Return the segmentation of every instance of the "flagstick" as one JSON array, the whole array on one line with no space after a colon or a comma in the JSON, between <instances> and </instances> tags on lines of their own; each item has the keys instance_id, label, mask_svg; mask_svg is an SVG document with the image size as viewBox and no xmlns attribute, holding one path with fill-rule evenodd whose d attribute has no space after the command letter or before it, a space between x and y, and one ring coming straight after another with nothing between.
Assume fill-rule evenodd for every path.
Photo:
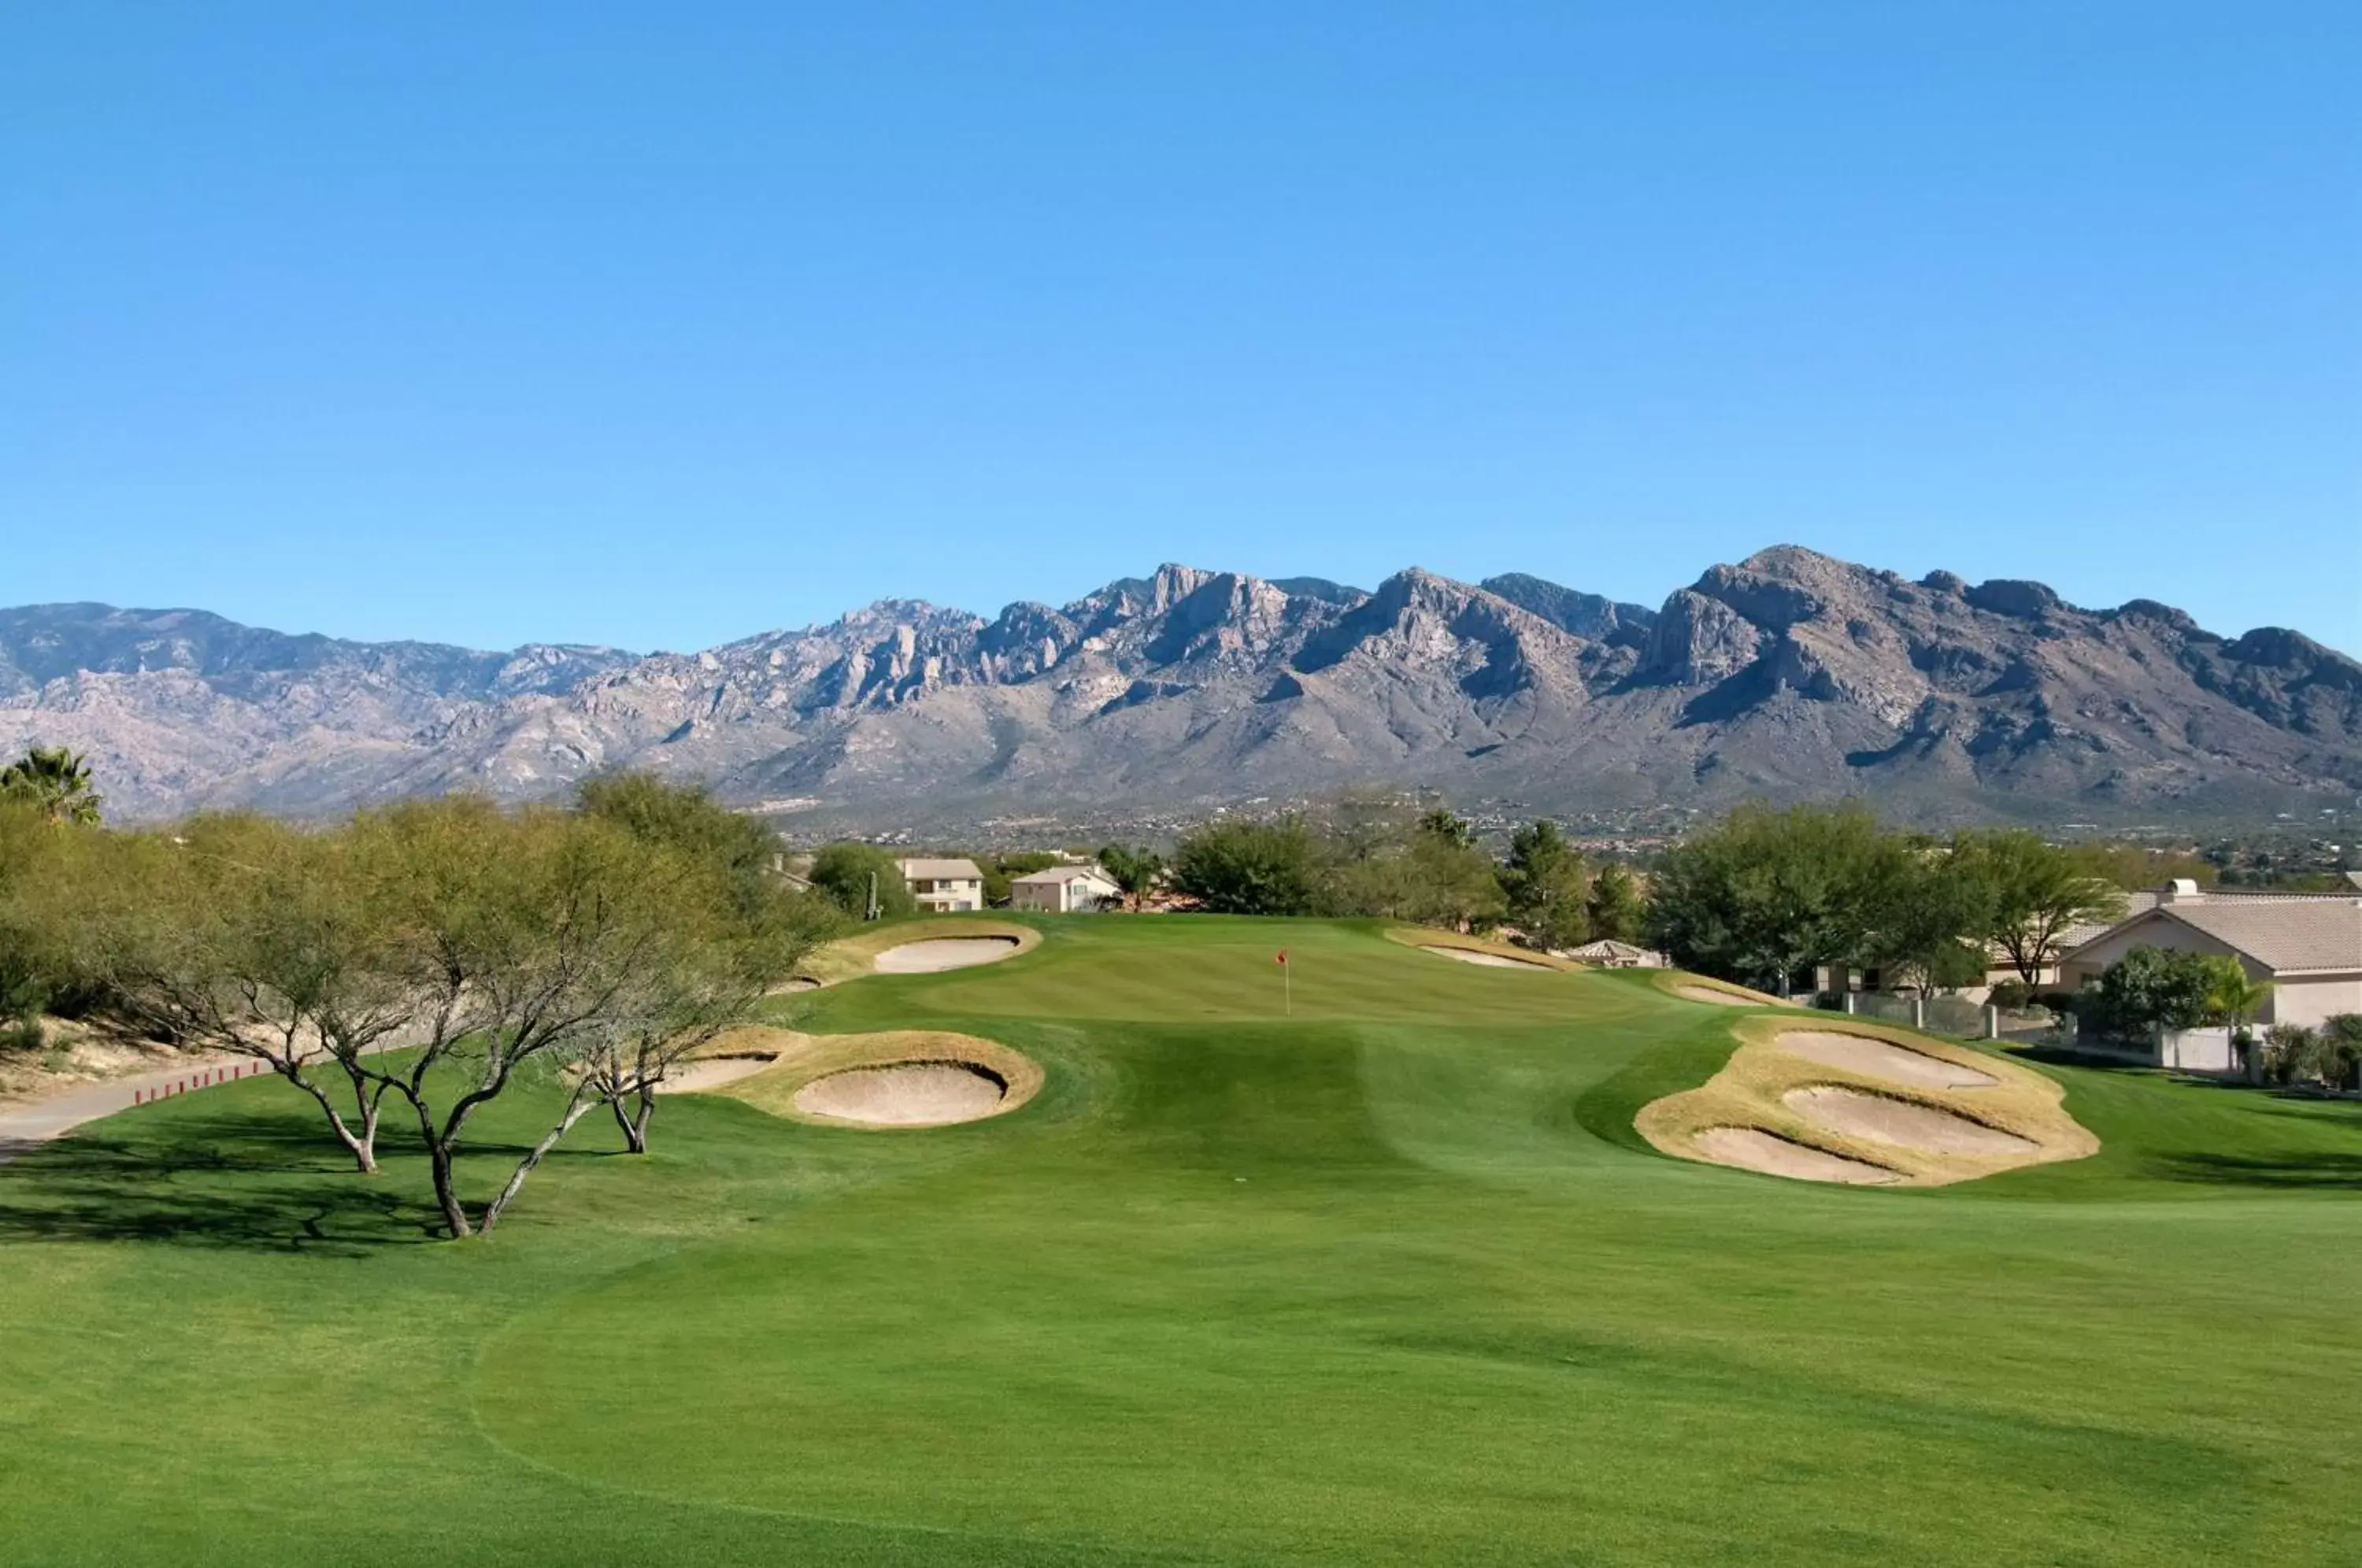
<instances>
[{"instance_id":1,"label":"flagstick","mask_svg":"<svg viewBox=\"0 0 2362 1568\"><path fill-rule=\"evenodd\" d=\"M1284 1015L1292 1017L1292 964L1283 963L1284 988Z\"/></svg>"}]
</instances>

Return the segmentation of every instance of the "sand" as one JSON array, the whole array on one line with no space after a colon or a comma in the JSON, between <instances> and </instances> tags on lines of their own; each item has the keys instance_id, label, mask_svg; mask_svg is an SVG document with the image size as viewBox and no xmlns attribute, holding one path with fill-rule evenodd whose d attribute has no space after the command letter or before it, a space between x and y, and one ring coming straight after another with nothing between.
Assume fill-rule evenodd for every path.
<instances>
[{"instance_id":1,"label":"sand","mask_svg":"<svg viewBox=\"0 0 2362 1568\"><path fill-rule=\"evenodd\" d=\"M1714 1005L1732 1007L1749 1007L1768 1005L1768 1001L1737 992L1702 985L1678 983L1670 988L1675 995L1688 1000Z\"/></svg>"},{"instance_id":2,"label":"sand","mask_svg":"<svg viewBox=\"0 0 2362 1568\"><path fill-rule=\"evenodd\" d=\"M1908 1086L1947 1088L1993 1087L1999 1080L1992 1074L1883 1040L1832 1031L1794 1031L1780 1032L1772 1042L1775 1048L1813 1062Z\"/></svg>"},{"instance_id":3,"label":"sand","mask_svg":"<svg viewBox=\"0 0 2362 1568\"><path fill-rule=\"evenodd\" d=\"M1807 1122L1848 1137L1918 1151L1974 1157L2014 1158L2040 1153L2039 1144L1938 1107L1832 1085L1794 1088L1783 1096L1783 1102Z\"/></svg>"},{"instance_id":4,"label":"sand","mask_svg":"<svg viewBox=\"0 0 2362 1568\"><path fill-rule=\"evenodd\" d=\"M1422 951L1472 965L1516 969L1550 971L1552 966L1536 961L1480 950L1433 944L1422 944Z\"/></svg>"},{"instance_id":5,"label":"sand","mask_svg":"<svg viewBox=\"0 0 2362 1568\"><path fill-rule=\"evenodd\" d=\"M751 1076L774 1065L775 1055L749 1055L702 1058L672 1066L657 1087L658 1093L692 1093L709 1089Z\"/></svg>"},{"instance_id":6,"label":"sand","mask_svg":"<svg viewBox=\"0 0 2362 1568\"><path fill-rule=\"evenodd\" d=\"M847 1069L807 1082L794 1096L795 1109L808 1116L869 1126L905 1127L938 1126L983 1119L1002 1110L1008 1088L1001 1077L984 1067L960 1062L910 1062Z\"/></svg>"},{"instance_id":7,"label":"sand","mask_svg":"<svg viewBox=\"0 0 2362 1568\"><path fill-rule=\"evenodd\" d=\"M1016 955L1020 946L1019 938L995 935L991 936L922 939L890 947L877 954L872 963L875 971L886 974L911 974L934 973L999 961Z\"/></svg>"},{"instance_id":8,"label":"sand","mask_svg":"<svg viewBox=\"0 0 2362 1568\"><path fill-rule=\"evenodd\" d=\"M1700 1155L1715 1163L1791 1178L1851 1185L1887 1185L1900 1179L1896 1172L1799 1143L1754 1127L1722 1126L1706 1129L1694 1135L1694 1143Z\"/></svg>"}]
</instances>

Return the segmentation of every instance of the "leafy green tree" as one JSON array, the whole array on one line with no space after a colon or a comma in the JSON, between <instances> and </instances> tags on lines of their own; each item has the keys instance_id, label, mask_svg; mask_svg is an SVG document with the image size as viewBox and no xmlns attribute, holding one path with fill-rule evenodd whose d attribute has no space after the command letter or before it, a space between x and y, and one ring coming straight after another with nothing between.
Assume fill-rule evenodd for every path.
<instances>
[{"instance_id":1,"label":"leafy green tree","mask_svg":"<svg viewBox=\"0 0 2362 1568\"><path fill-rule=\"evenodd\" d=\"M1471 847L1474 842L1473 829L1468 822L1447 809L1439 807L1424 813L1418 822L1418 831L1455 847Z\"/></svg>"},{"instance_id":2,"label":"leafy green tree","mask_svg":"<svg viewBox=\"0 0 2362 1568\"><path fill-rule=\"evenodd\" d=\"M84 757L64 747L46 748L36 746L0 771L0 799L10 799L33 805L52 823L96 824L101 819L102 797L94 792L91 773Z\"/></svg>"},{"instance_id":3,"label":"leafy green tree","mask_svg":"<svg viewBox=\"0 0 2362 1568\"><path fill-rule=\"evenodd\" d=\"M1963 874L1957 856L1923 841L1899 838L1874 884L1875 913L1860 957L1895 977L1896 983L1931 991L1974 985L1983 980L1989 966L1982 942L1990 924L1991 894L1982 878Z\"/></svg>"},{"instance_id":4,"label":"leafy green tree","mask_svg":"<svg viewBox=\"0 0 2362 1568\"><path fill-rule=\"evenodd\" d=\"M1274 822L1223 821L1203 825L1184 837L1177 845L1169 879L1174 889L1209 912L1264 915L1299 915L1316 912L1321 900L1313 837L1300 817L1291 816Z\"/></svg>"},{"instance_id":5,"label":"leafy green tree","mask_svg":"<svg viewBox=\"0 0 2362 1568\"><path fill-rule=\"evenodd\" d=\"M2212 998L2222 979L2216 966L2205 955L2176 950L2137 945L2103 972L2095 995L2078 1010L2081 1020L2095 1024L2101 1032L2129 1040L2146 1039L2155 1030L2183 1031L2203 1025L2210 1016Z\"/></svg>"},{"instance_id":6,"label":"leafy green tree","mask_svg":"<svg viewBox=\"0 0 2362 1568\"><path fill-rule=\"evenodd\" d=\"M1044 851L1021 851L995 856L973 856L983 875L983 893L987 906L1006 906L1011 901L1013 878L1064 863L1059 854Z\"/></svg>"},{"instance_id":7,"label":"leafy green tree","mask_svg":"<svg viewBox=\"0 0 2362 1568\"><path fill-rule=\"evenodd\" d=\"M2003 953L2027 988L2038 985L2041 972L2058 963L2065 933L2077 926L2117 919L2126 907L2121 888L2094 867L2093 858L2051 845L2025 829L1961 834L1953 840L1950 862L1959 883L1978 889L1983 902L1981 934Z\"/></svg>"},{"instance_id":8,"label":"leafy green tree","mask_svg":"<svg viewBox=\"0 0 2362 1568\"><path fill-rule=\"evenodd\" d=\"M1646 934L1647 911L1632 875L1623 865L1610 862L1592 878L1586 903L1587 926L1591 939L1606 939L1637 944Z\"/></svg>"},{"instance_id":9,"label":"leafy green tree","mask_svg":"<svg viewBox=\"0 0 2362 1568\"><path fill-rule=\"evenodd\" d=\"M670 784L645 772L624 772L585 780L577 790L577 807L587 815L614 823L643 842L663 845L710 862L723 877L732 903L750 911L766 904L778 885L782 847L778 835L759 820L720 804L703 784Z\"/></svg>"},{"instance_id":10,"label":"leafy green tree","mask_svg":"<svg viewBox=\"0 0 2362 1568\"><path fill-rule=\"evenodd\" d=\"M1458 930L1483 931L1499 923L1507 911L1496 864L1475 844L1467 824L1444 813L1429 813L1420 823L1405 852L1398 857L1400 895L1395 908L1385 912L1419 923Z\"/></svg>"},{"instance_id":11,"label":"leafy green tree","mask_svg":"<svg viewBox=\"0 0 2362 1568\"><path fill-rule=\"evenodd\" d=\"M1894 886L1907 871L1907 848L1860 806L1770 808L1752 804L1739 807L1714 827L1670 849L1651 882L1649 931L1654 942L1685 967L1785 992L1794 973L1812 966L1859 963L1874 945L1873 934L1893 908Z\"/></svg>"},{"instance_id":12,"label":"leafy green tree","mask_svg":"<svg viewBox=\"0 0 2362 1568\"><path fill-rule=\"evenodd\" d=\"M1507 917L1537 945L1552 950L1576 945L1588 939L1592 927L1587 900L1589 883L1581 852L1567 841L1554 822L1538 821L1513 833L1509 855L1499 878L1506 898Z\"/></svg>"},{"instance_id":13,"label":"leafy green tree","mask_svg":"<svg viewBox=\"0 0 2362 1568\"><path fill-rule=\"evenodd\" d=\"M1127 899L1135 913L1142 906L1144 896L1153 889L1165 870L1165 858L1152 848L1111 843L1098 849L1097 862Z\"/></svg>"},{"instance_id":14,"label":"leafy green tree","mask_svg":"<svg viewBox=\"0 0 2362 1568\"><path fill-rule=\"evenodd\" d=\"M883 918L912 914L918 907L901 874L898 858L881 846L854 842L826 845L815 857L808 879L846 914L855 919L866 918L874 890L877 910Z\"/></svg>"}]
</instances>

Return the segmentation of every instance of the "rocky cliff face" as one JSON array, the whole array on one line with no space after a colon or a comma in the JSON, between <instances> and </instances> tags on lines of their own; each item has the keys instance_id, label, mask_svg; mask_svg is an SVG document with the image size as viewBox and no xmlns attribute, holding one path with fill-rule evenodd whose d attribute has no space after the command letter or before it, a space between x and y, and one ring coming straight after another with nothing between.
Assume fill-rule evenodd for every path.
<instances>
[{"instance_id":1,"label":"rocky cliff face","mask_svg":"<svg viewBox=\"0 0 2362 1568\"><path fill-rule=\"evenodd\" d=\"M541 646L497 655L422 644L369 645L258 631L199 613L55 605L0 613L0 745L61 742L91 752L116 811L147 817L226 803L315 813L409 792L468 787L527 799L620 765L709 778L734 799L817 801L887 821L917 806L1146 807L1401 781L1555 811L1858 793L1923 818L2221 811L2362 790L2362 666L2292 632L2269 627L2227 641L2162 604L2083 611L2032 582L1899 578L1784 546L1706 572L1654 613L1516 575L1473 586L1407 569L1366 592L1311 578L1279 582L1171 565L1062 606L1014 603L992 620L908 601L884 601L826 626L765 635L689 656Z\"/></svg>"}]
</instances>

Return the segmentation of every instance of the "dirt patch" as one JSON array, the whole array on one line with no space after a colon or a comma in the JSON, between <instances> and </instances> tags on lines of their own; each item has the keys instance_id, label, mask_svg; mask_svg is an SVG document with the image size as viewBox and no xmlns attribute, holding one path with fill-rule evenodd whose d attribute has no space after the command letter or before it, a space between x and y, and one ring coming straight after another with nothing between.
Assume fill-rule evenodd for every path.
<instances>
[{"instance_id":1,"label":"dirt patch","mask_svg":"<svg viewBox=\"0 0 2362 1568\"><path fill-rule=\"evenodd\" d=\"M1432 944L1422 944L1419 950L1460 962L1477 966L1534 971L1551 972L1553 966L1533 960L1485 950Z\"/></svg>"},{"instance_id":2,"label":"dirt patch","mask_svg":"<svg viewBox=\"0 0 2362 1568\"><path fill-rule=\"evenodd\" d=\"M1753 1127L1723 1126L1705 1129L1693 1140L1699 1154L1710 1162L1785 1177L1849 1185L1891 1185L1902 1180L1899 1172L1801 1143Z\"/></svg>"},{"instance_id":3,"label":"dirt patch","mask_svg":"<svg viewBox=\"0 0 2362 1568\"><path fill-rule=\"evenodd\" d=\"M810 1081L794 1094L795 1109L811 1117L869 1126L938 1126L975 1121L998 1113L1007 1096L1008 1085L992 1070L966 1062L912 1062L842 1070Z\"/></svg>"},{"instance_id":4,"label":"dirt patch","mask_svg":"<svg viewBox=\"0 0 2362 1568\"><path fill-rule=\"evenodd\" d=\"M934 973L996 962L1014 955L1021 948L1015 937L988 935L973 937L925 938L887 948L873 958L873 968L880 974L913 974Z\"/></svg>"},{"instance_id":5,"label":"dirt patch","mask_svg":"<svg viewBox=\"0 0 2362 1568\"><path fill-rule=\"evenodd\" d=\"M1777 1049L1818 1064L1914 1087L1946 1088L1991 1087L2000 1081L1990 1072L1871 1036L1828 1031L1783 1031L1771 1042Z\"/></svg>"},{"instance_id":6,"label":"dirt patch","mask_svg":"<svg viewBox=\"0 0 2362 1568\"><path fill-rule=\"evenodd\" d=\"M2039 1153L2038 1146L2029 1139L1994 1128L1937 1106L1834 1085L1814 1085L1788 1090L1781 1099L1805 1122L1852 1138L1914 1150L1985 1157L2012 1157Z\"/></svg>"}]
</instances>

